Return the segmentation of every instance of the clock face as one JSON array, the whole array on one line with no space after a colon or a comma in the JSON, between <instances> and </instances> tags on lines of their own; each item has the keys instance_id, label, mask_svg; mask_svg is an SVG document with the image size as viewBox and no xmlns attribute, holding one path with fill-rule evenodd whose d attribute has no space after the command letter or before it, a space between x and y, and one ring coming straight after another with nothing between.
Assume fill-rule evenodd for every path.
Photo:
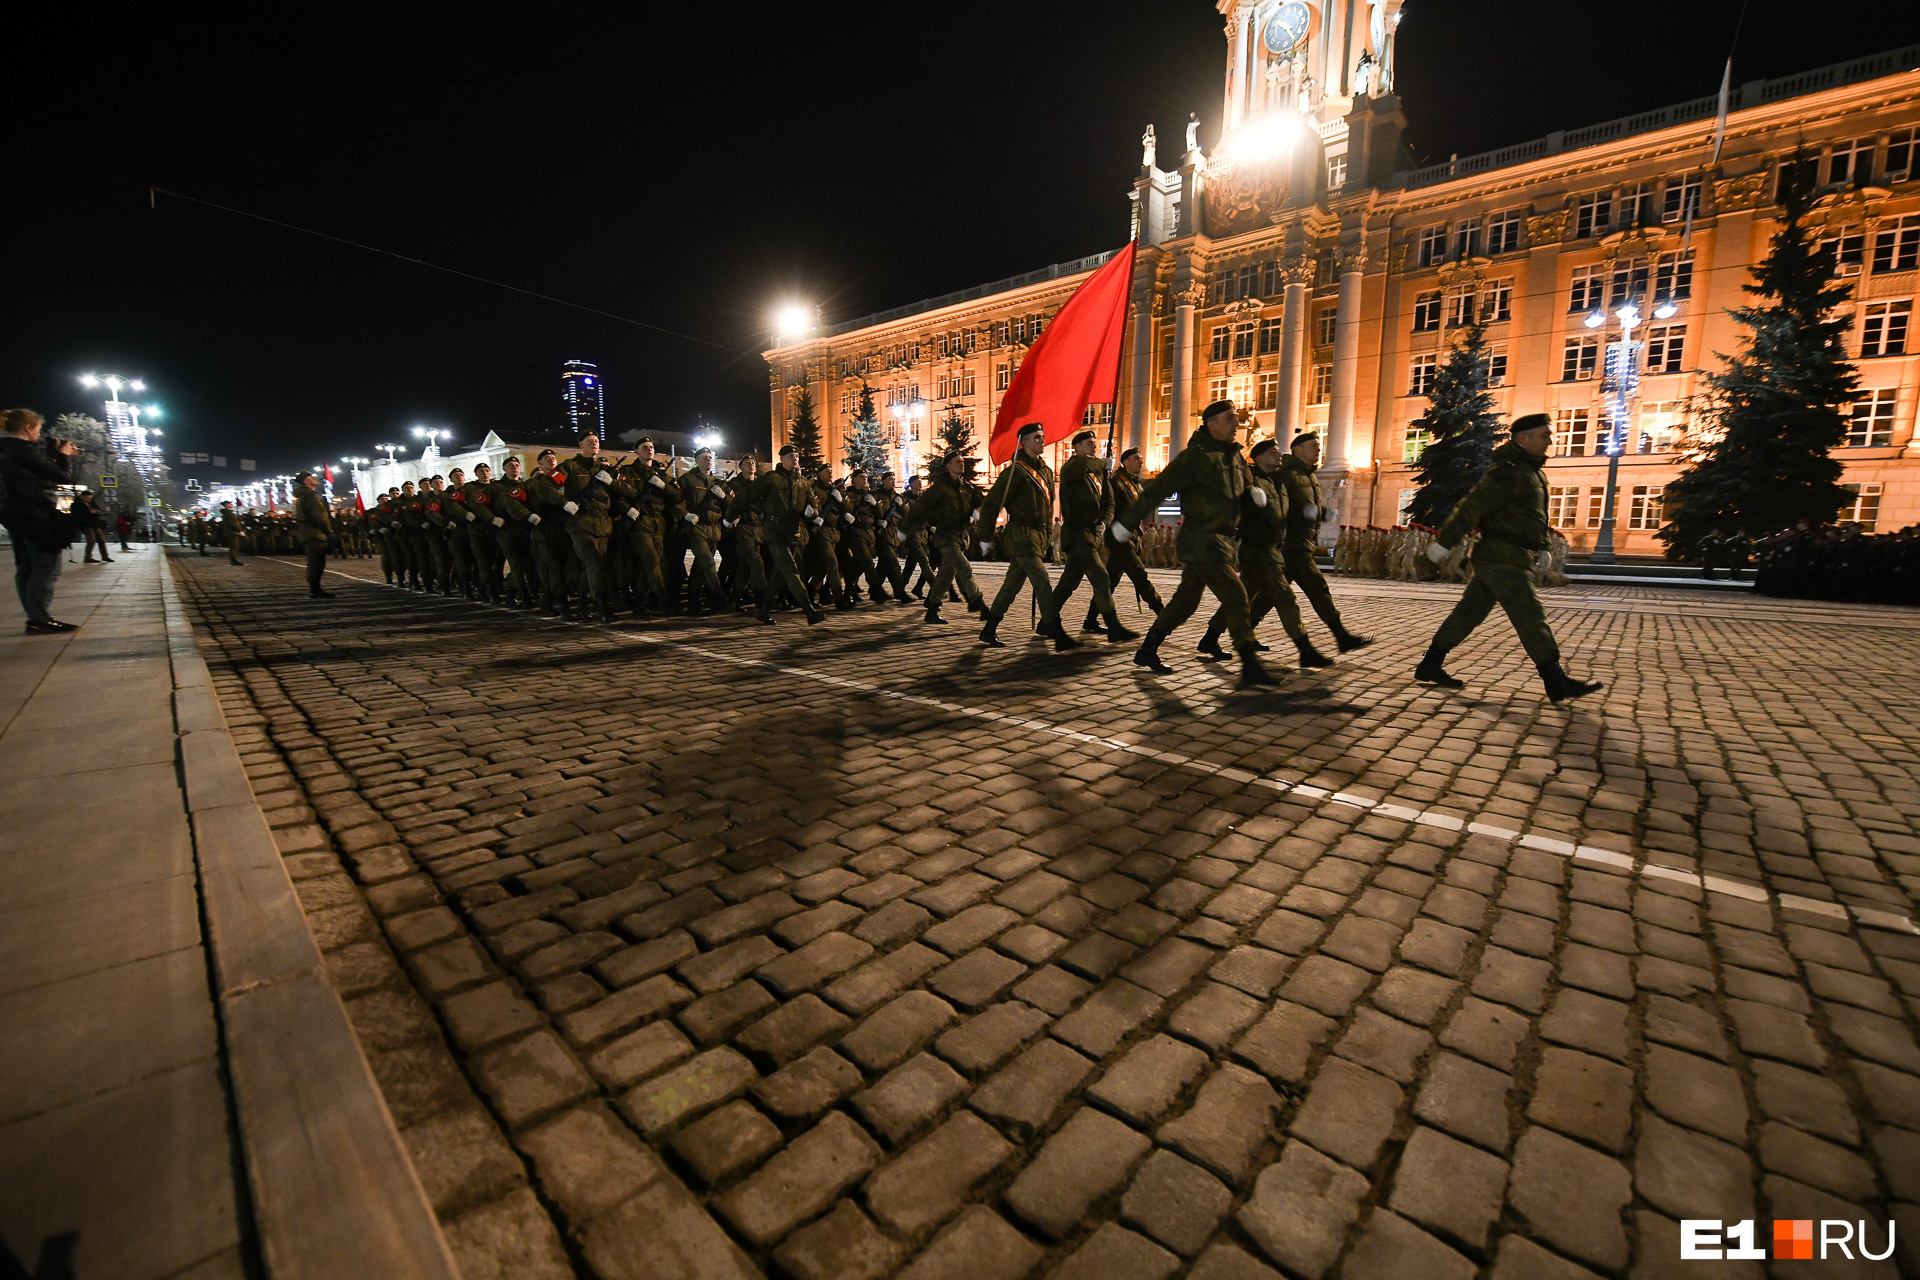
<instances>
[{"instance_id":1,"label":"clock face","mask_svg":"<svg viewBox=\"0 0 1920 1280\"><path fill-rule=\"evenodd\" d=\"M1265 26L1263 39L1266 47L1272 54L1286 54L1296 48L1305 37L1310 21L1309 7L1300 0L1290 0L1279 8Z\"/></svg>"}]
</instances>

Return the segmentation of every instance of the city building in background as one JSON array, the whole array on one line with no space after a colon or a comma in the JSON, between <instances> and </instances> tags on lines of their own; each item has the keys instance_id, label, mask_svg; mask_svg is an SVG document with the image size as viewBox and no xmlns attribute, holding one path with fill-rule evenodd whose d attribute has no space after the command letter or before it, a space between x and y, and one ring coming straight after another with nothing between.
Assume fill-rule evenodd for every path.
<instances>
[{"instance_id":1,"label":"city building in background","mask_svg":"<svg viewBox=\"0 0 1920 1280\"><path fill-rule=\"evenodd\" d=\"M1328 542L1341 524L1397 524L1410 497L1429 380L1462 329L1478 319L1487 325L1495 399L1502 414L1552 413L1560 430L1548 469L1552 522L1582 551L1599 536L1610 439L1620 442L1617 550L1657 555L1665 486L1677 476L1693 425L1687 405L1743 333L1729 315L1776 230L1782 168L1800 162L1824 193L1815 215L1854 291L1849 349L1862 374L1842 461L1857 502L1841 516L1884 531L1920 520L1920 442L1913 437L1920 362L1909 327L1920 280L1920 45L1731 89L1724 141L1716 144L1718 94L1422 168L1411 164L1393 73L1401 0L1218 0L1227 36L1224 134L1208 152L1191 124L1182 139L1143 138L1142 166L1128 198L1137 250L1115 443L1142 447L1156 469L1186 442L1205 403L1226 397L1252 409L1249 435L1324 434ZM1108 255L1100 254L832 326L768 351L774 443L786 439L796 389L810 387L828 456L836 458L863 381L902 424L901 463L923 466L933 425L949 406L973 420L981 446L1013 372L1057 308ZM1623 419L1606 387L1608 345L1622 340L1615 312L1637 301L1632 396Z\"/></svg>"},{"instance_id":2,"label":"city building in background","mask_svg":"<svg viewBox=\"0 0 1920 1280\"><path fill-rule=\"evenodd\" d=\"M594 363L578 360L568 360L562 366L562 395L568 423L576 437L590 431L604 438L606 422L604 411L604 385Z\"/></svg>"}]
</instances>

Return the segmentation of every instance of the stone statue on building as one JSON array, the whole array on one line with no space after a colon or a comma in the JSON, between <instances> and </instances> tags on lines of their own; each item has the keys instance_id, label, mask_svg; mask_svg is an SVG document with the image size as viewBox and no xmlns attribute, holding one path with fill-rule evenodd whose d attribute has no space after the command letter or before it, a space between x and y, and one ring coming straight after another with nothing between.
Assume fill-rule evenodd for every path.
<instances>
[{"instance_id":1,"label":"stone statue on building","mask_svg":"<svg viewBox=\"0 0 1920 1280\"><path fill-rule=\"evenodd\" d=\"M1198 149L1198 126L1197 113L1190 113L1190 118L1185 131L1185 148L1189 153Z\"/></svg>"},{"instance_id":2,"label":"stone statue on building","mask_svg":"<svg viewBox=\"0 0 1920 1280\"><path fill-rule=\"evenodd\" d=\"M1150 169L1154 167L1156 160L1156 137L1154 126L1149 122L1142 137L1141 142L1143 148L1142 169Z\"/></svg>"}]
</instances>

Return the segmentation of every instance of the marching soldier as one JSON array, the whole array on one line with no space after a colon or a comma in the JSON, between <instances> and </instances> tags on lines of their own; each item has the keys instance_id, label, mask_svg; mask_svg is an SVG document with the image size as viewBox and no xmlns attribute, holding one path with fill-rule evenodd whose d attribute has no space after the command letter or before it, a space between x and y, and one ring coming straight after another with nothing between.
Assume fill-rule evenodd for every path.
<instances>
[{"instance_id":1,"label":"marching soldier","mask_svg":"<svg viewBox=\"0 0 1920 1280\"><path fill-rule=\"evenodd\" d=\"M1418 681L1456 690L1465 685L1443 669L1446 656L1484 620L1496 603L1502 607L1539 672L1549 698L1555 703L1595 693L1604 687L1602 682L1575 680L1562 667L1559 649L1528 575L1529 569L1551 565L1551 530L1547 520L1547 488L1542 468L1552 443L1552 419L1545 413L1525 415L1512 423L1509 441L1493 451L1491 467L1455 509L1427 551L1437 564L1477 526L1482 534L1472 553L1474 578L1441 626L1413 676Z\"/></svg>"},{"instance_id":2,"label":"marching soldier","mask_svg":"<svg viewBox=\"0 0 1920 1280\"><path fill-rule=\"evenodd\" d=\"M491 482L491 505L495 518L493 522L495 540L507 567L504 598L508 607L528 609L540 606L535 583L536 570L532 555L532 534L543 521L533 510L531 494L521 474L521 462L518 456L510 455L502 463L502 477Z\"/></svg>"},{"instance_id":3,"label":"marching soldier","mask_svg":"<svg viewBox=\"0 0 1920 1280\"><path fill-rule=\"evenodd\" d=\"M574 553L582 565L585 597L601 623L613 622L608 598L607 563L608 540L612 531L611 504L617 481L600 459L600 440L590 432L580 438L580 452L560 465L565 475L563 510L569 515L568 532Z\"/></svg>"},{"instance_id":4,"label":"marching soldier","mask_svg":"<svg viewBox=\"0 0 1920 1280\"><path fill-rule=\"evenodd\" d=\"M1316 473L1322 450L1319 436L1309 433L1296 437L1281 460L1280 473L1289 498L1288 528L1283 553L1287 575L1307 597L1314 612L1332 632L1339 653L1346 653L1371 645L1371 638L1348 632L1331 597L1330 590L1314 559L1314 549L1325 512Z\"/></svg>"},{"instance_id":5,"label":"marching soldier","mask_svg":"<svg viewBox=\"0 0 1920 1280\"><path fill-rule=\"evenodd\" d=\"M981 594L974 582L966 552L983 498L980 489L965 478L965 458L958 453L947 456L938 477L916 497L895 539L906 546L919 538L940 563L926 598L925 623L944 624L939 608L957 581L970 612L980 613L985 607Z\"/></svg>"},{"instance_id":6,"label":"marching soldier","mask_svg":"<svg viewBox=\"0 0 1920 1280\"><path fill-rule=\"evenodd\" d=\"M410 589L417 591L431 591L434 587L431 556L427 546L427 525L425 513L426 493L416 490L414 481L403 482L400 496L396 504L399 509L403 534L402 543L406 553Z\"/></svg>"},{"instance_id":7,"label":"marching soldier","mask_svg":"<svg viewBox=\"0 0 1920 1280\"><path fill-rule=\"evenodd\" d=\"M1163 609L1163 602L1148 574L1137 549L1132 544L1115 541L1109 525L1103 532L1110 583L1117 586L1123 575L1132 582L1139 597L1155 615ZM1130 447L1121 453L1121 466L1109 478L1111 493L1110 508L1115 512L1127 509L1137 497L1141 488L1144 457L1139 449ZM1096 619L1095 609L1090 605L1084 630L1093 630Z\"/></svg>"},{"instance_id":8,"label":"marching soldier","mask_svg":"<svg viewBox=\"0 0 1920 1280\"><path fill-rule=\"evenodd\" d=\"M634 458L621 469L618 496L624 500L629 546L636 562L632 583L639 615L647 618L654 611L669 612L666 541L669 523L679 514L681 492L669 468L658 460L652 438L644 435L636 442Z\"/></svg>"},{"instance_id":9,"label":"marching soldier","mask_svg":"<svg viewBox=\"0 0 1920 1280\"><path fill-rule=\"evenodd\" d=\"M732 485L722 526L729 531L733 550L732 575L729 585L732 598L744 609L744 598L749 592L757 607L768 598L768 587L762 553L764 515L748 501L758 475L758 460L753 454L741 459L738 473Z\"/></svg>"},{"instance_id":10,"label":"marching soldier","mask_svg":"<svg viewBox=\"0 0 1920 1280\"><path fill-rule=\"evenodd\" d=\"M695 466L678 478L683 521L687 529L686 536L693 563L687 603L689 613L693 613L703 587L708 598L705 612L731 607L731 602L716 571L715 558L724 535L723 523L730 494L728 488L712 471L713 450L703 446L695 453Z\"/></svg>"},{"instance_id":11,"label":"marching soldier","mask_svg":"<svg viewBox=\"0 0 1920 1280\"><path fill-rule=\"evenodd\" d=\"M1295 641L1302 668L1331 666L1332 660L1319 653L1306 635L1299 610L1286 577L1282 546L1290 526L1290 504L1286 488L1279 476L1282 452L1275 440L1265 439L1253 446L1251 481L1242 509L1238 563L1242 579L1250 594L1250 625L1255 628L1270 609L1277 613L1288 636ZM1214 613L1197 651L1218 661L1228 657L1218 642L1226 624L1224 606Z\"/></svg>"},{"instance_id":12,"label":"marching soldier","mask_svg":"<svg viewBox=\"0 0 1920 1280\"><path fill-rule=\"evenodd\" d=\"M790 444L781 447L778 464L767 475L757 478L747 490L747 506L762 516L761 532L774 576L796 605L805 611L809 626L821 622L825 615L815 608L800 575L798 565L801 531L809 522L820 521L809 482L799 473L797 448ZM764 624L772 624L771 610L772 588L762 593L757 620Z\"/></svg>"},{"instance_id":13,"label":"marching soldier","mask_svg":"<svg viewBox=\"0 0 1920 1280\"><path fill-rule=\"evenodd\" d=\"M453 527L451 515L447 511L445 477L435 475L428 478L425 490L421 493L425 547L433 567L433 575L442 596L452 596L457 586L453 578L452 555L447 536Z\"/></svg>"},{"instance_id":14,"label":"marching soldier","mask_svg":"<svg viewBox=\"0 0 1920 1280\"><path fill-rule=\"evenodd\" d=\"M1113 518L1112 494L1108 486L1105 462L1096 456L1098 436L1092 429L1083 429L1072 438L1072 455L1060 471L1061 540L1064 557L1063 573L1054 593L1054 612L1059 616L1084 576L1092 593L1087 631L1102 630L1091 622L1096 612L1105 618L1108 640L1114 644L1141 638L1119 623L1101 550L1102 537Z\"/></svg>"},{"instance_id":15,"label":"marching soldier","mask_svg":"<svg viewBox=\"0 0 1920 1280\"><path fill-rule=\"evenodd\" d=\"M378 549L381 570L387 584L392 585L397 571L404 586L406 575L405 553L400 541L399 513L390 494L380 494L374 507L367 515L371 535Z\"/></svg>"},{"instance_id":16,"label":"marching soldier","mask_svg":"<svg viewBox=\"0 0 1920 1280\"><path fill-rule=\"evenodd\" d=\"M335 596L321 587L333 525L332 517L325 501L319 494L319 478L310 472L303 472L296 478L295 515L299 537L305 553L307 582L309 587L309 599L331 599Z\"/></svg>"},{"instance_id":17,"label":"marching soldier","mask_svg":"<svg viewBox=\"0 0 1920 1280\"><path fill-rule=\"evenodd\" d=\"M1005 579L986 615L979 642L992 647L1005 647L997 636L997 627L1024 584L1029 583L1042 620L1037 634L1052 639L1056 651L1079 647L1061 626L1053 589L1044 562L1052 537L1052 521L1056 492L1056 477L1044 459L1044 426L1036 421L1019 428L1017 452L984 498L978 520L978 539L984 555L995 534L995 524L1003 508L1008 516L1007 528L997 538L1010 564Z\"/></svg>"},{"instance_id":18,"label":"marching soldier","mask_svg":"<svg viewBox=\"0 0 1920 1280\"><path fill-rule=\"evenodd\" d=\"M853 523L843 492L832 483L830 466L822 464L810 486L815 510L811 515L803 561L806 569L805 580L809 589L818 593L818 605L823 608L831 602L837 610L846 611L856 607L849 594L840 570L838 550L843 522Z\"/></svg>"},{"instance_id":19,"label":"marching soldier","mask_svg":"<svg viewBox=\"0 0 1920 1280\"><path fill-rule=\"evenodd\" d=\"M905 519L911 503L897 491L895 474L890 471L881 473L875 493L876 519L875 557L877 571L891 588L895 599L904 605L911 599L907 584L908 567L901 559L900 550L905 545L911 557L912 542L903 542L892 537Z\"/></svg>"},{"instance_id":20,"label":"marching soldier","mask_svg":"<svg viewBox=\"0 0 1920 1280\"><path fill-rule=\"evenodd\" d=\"M468 486L463 468L455 467L450 469L442 497L443 513L447 519L446 537L454 577L461 593L467 599L480 598L476 561L473 548L473 529L480 523L480 516L471 506Z\"/></svg>"},{"instance_id":21,"label":"marching soldier","mask_svg":"<svg viewBox=\"0 0 1920 1280\"><path fill-rule=\"evenodd\" d=\"M572 621L570 594L578 585L579 568L570 557L571 538L566 490L567 472L560 466L554 449L545 449L536 457L536 467L528 485L533 507L533 550L538 563L542 597L542 613L551 616L557 612L565 621Z\"/></svg>"},{"instance_id":22,"label":"marching soldier","mask_svg":"<svg viewBox=\"0 0 1920 1280\"><path fill-rule=\"evenodd\" d=\"M1174 629L1191 617L1208 589L1220 600L1225 624L1241 660L1241 685L1245 687L1278 683L1260 662L1245 589L1235 567L1242 502L1262 500L1247 497L1252 476L1238 444L1239 419L1233 402L1224 400L1209 404L1202 412L1201 423L1175 461L1148 483L1111 528L1116 539L1124 543L1168 495L1178 492L1183 515L1176 545L1183 575L1175 593L1152 624L1133 661L1159 675L1172 671L1158 656L1159 646Z\"/></svg>"},{"instance_id":23,"label":"marching soldier","mask_svg":"<svg viewBox=\"0 0 1920 1280\"><path fill-rule=\"evenodd\" d=\"M846 498L853 521L845 525L841 543L843 576L848 593L857 601L863 581L867 588L869 599L875 603L884 603L888 598L876 567L876 556L880 508L864 468L854 468L847 478Z\"/></svg>"},{"instance_id":24,"label":"marching soldier","mask_svg":"<svg viewBox=\"0 0 1920 1280\"><path fill-rule=\"evenodd\" d=\"M505 517L494 508L495 494L490 465L483 462L476 465L474 477L463 486L464 503L470 518L467 530L476 591L479 598L489 604L499 602L501 595L501 570L503 557L498 535L506 523Z\"/></svg>"},{"instance_id":25,"label":"marching soldier","mask_svg":"<svg viewBox=\"0 0 1920 1280\"><path fill-rule=\"evenodd\" d=\"M223 501L220 505L220 511L217 521L217 531L219 539L227 548L231 565L237 565L241 563L239 556L242 528L241 519L234 509L231 501Z\"/></svg>"},{"instance_id":26,"label":"marching soldier","mask_svg":"<svg viewBox=\"0 0 1920 1280\"><path fill-rule=\"evenodd\" d=\"M196 510L189 520L188 531L190 543L202 557L207 555L206 546L209 540L209 523L204 514Z\"/></svg>"}]
</instances>

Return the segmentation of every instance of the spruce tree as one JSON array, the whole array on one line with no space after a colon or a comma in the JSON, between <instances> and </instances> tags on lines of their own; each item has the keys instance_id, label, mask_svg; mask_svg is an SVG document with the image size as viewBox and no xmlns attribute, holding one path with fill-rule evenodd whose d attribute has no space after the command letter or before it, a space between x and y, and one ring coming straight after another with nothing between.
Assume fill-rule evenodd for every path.
<instances>
[{"instance_id":1,"label":"spruce tree","mask_svg":"<svg viewBox=\"0 0 1920 1280\"><path fill-rule=\"evenodd\" d=\"M962 413L958 402L951 402L946 407L945 414L936 430L935 437L939 445L935 461L957 454L965 459L965 472L970 478L976 466L974 454L976 442L973 424Z\"/></svg>"},{"instance_id":2,"label":"spruce tree","mask_svg":"<svg viewBox=\"0 0 1920 1280\"><path fill-rule=\"evenodd\" d=\"M1488 469L1501 426L1488 385L1489 372L1484 323L1477 321L1467 328L1442 364L1435 369L1429 392L1429 407L1408 429L1430 431L1431 437L1415 464L1417 491L1408 508L1409 521L1438 529Z\"/></svg>"},{"instance_id":3,"label":"spruce tree","mask_svg":"<svg viewBox=\"0 0 1920 1280\"><path fill-rule=\"evenodd\" d=\"M1750 333L1742 350L1702 377L1706 388L1693 405L1696 424L1685 471L1665 489L1665 499L1678 507L1672 520L1659 531L1671 560L1693 559L1713 528L1757 538L1806 519L1816 527L1831 523L1852 497L1838 482L1844 467L1830 452L1844 443L1848 424L1842 408L1857 394L1857 369L1847 361L1843 339L1853 320L1835 311L1851 297L1852 284L1834 282L1834 251L1820 248L1804 223L1816 196L1801 152L1781 170L1780 197L1785 223L1744 290L1759 302L1729 311Z\"/></svg>"},{"instance_id":4,"label":"spruce tree","mask_svg":"<svg viewBox=\"0 0 1920 1280\"><path fill-rule=\"evenodd\" d=\"M798 450L801 472L810 477L825 461L821 449L821 432L814 415L814 408L809 386L803 384L796 390L793 400L793 417L790 424L789 441Z\"/></svg>"},{"instance_id":5,"label":"spruce tree","mask_svg":"<svg viewBox=\"0 0 1920 1280\"><path fill-rule=\"evenodd\" d=\"M893 443L893 432L880 423L871 388L863 382L854 416L843 442L843 457L848 469L860 468L872 473L885 469Z\"/></svg>"}]
</instances>

